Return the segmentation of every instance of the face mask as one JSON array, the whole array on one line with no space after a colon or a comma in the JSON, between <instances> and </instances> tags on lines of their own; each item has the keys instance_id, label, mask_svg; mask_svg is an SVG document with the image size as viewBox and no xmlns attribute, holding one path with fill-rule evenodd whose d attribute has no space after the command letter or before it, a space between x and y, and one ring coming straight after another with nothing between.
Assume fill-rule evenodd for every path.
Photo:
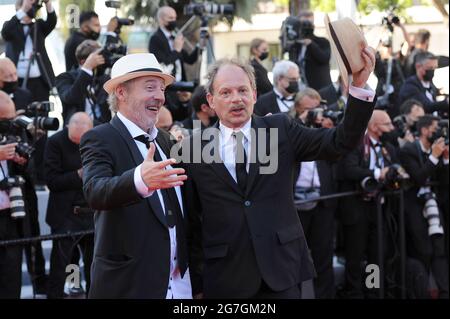
<instances>
[{"instance_id":1,"label":"face mask","mask_svg":"<svg viewBox=\"0 0 450 319\"><path fill-rule=\"evenodd\" d=\"M166 25L166 29L169 31L174 31L177 25L176 26L176 21L171 21Z\"/></svg>"},{"instance_id":2,"label":"face mask","mask_svg":"<svg viewBox=\"0 0 450 319\"><path fill-rule=\"evenodd\" d=\"M13 94L16 90L18 86L18 81L14 81L12 82L4 82L3 87L1 90L8 94Z\"/></svg>"},{"instance_id":3,"label":"face mask","mask_svg":"<svg viewBox=\"0 0 450 319\"><path fill-rule=\"evenodd\" d=\"M269 54L269 52L263 52L259 57L260 60L262 61L268 58Z\"/></svg>"},{"instance_id":4,"label":"face mask","mask_svg":"<svg viewBox=\"0 0 450 319\"><path fill-rule=\"evenodd\" d=\"M381 135L379 139L382 144L390 143L396 141L399 136L399 133L394 130L394 131L389 132L385 132Z\"/></svg>"},{"instance_id":5,"label":"face mask","mask_svg":"<svg viewBox=\"0 0 450 319\"><path fill-rule=\"evenodd\" d=\"M429 82L431 82L433 80L434 76L434 70L426 70L425 75L423 77L424 81Z\"/></svg>"},{"instance_id":6,"label":"face mask","mask_svg":"<svg viewBox=\"0 0 450 319\"><path fill-rule=\"evenodd\" d=\"M100 34L101 33L95 32L97 31L90 30L87 36L88 36L88 38L95 41L99 38Z\"/></svg>"},{"instance_id":7,"label":"face mask","mask_svg":"<svg viewBox=\"0 0 450 319\"><path fill-rule=\"evenodd\" d=\"M290 85L286 88L285 89L288 93L293 94L298 92L299 90L299 88L298 81L290 81L289 84Z\"/></svg>"}]
</instances>

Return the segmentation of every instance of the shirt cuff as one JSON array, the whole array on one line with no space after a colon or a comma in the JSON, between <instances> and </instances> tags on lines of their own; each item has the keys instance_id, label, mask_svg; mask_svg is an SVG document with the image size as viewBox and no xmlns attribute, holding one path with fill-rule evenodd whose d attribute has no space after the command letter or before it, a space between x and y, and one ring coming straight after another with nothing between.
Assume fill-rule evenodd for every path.
<instances>
[{"instance_id":1,"label":"shirt cuff","mask_svg":"<svg viewBox=\"0 0 450 319\"><path fill-rule=\"evenodd\" d=\"M378 181L379 181L381 173L381 170L379 168L375 168L374 171L374 178Z\"/></svg>"},{"instance_id":2,"label":"shirt cuff","mask_svg":"<svg viewBox=\"0 0 450 319\"><path fill-rule=\"evenodd\" d=\"M449 159L443 159L444 166L445 165L449 165Z\"/></svg>"},{"instance_id":3,"label":"shirt cuff","mask_svg":"<svg viewBox=\"0 0 450 319\"><path fill-rule=\"evenodd\" d=\"M438 159L431 154L429 157L429 160L435 165L437 165L439 163L439 159Z\"/></svg>"},{"instance_id":4,"label":"shirt cuff","mask_svg":"<svg viewBox=\"0 0 450 319\"><path fill-rule=\"evenodd\" d=\"M23 19L23 18L28 15L21 9L19 9L16 13L16 17L17 17L19 21Z\"/></svg>"},{"instance_id":5,"label":"shirt cuff","mask_svg":"<svg viewBox=\"0 0 450 319\"><path fill-rule=\"evenodd\" d=\"M117 34L116 33L111 31L107 31L105 34L113 37L117 37Z\"/></svg>"},{"instance_id":6,"label":"shirt cuff","mask_svg":"<svg viewBox=\"0 0 450 319\"><path fill-rule=\"evenodd\" d=\"M368 86L367 85L367 89L359 88L360 87L355 87L352 85L350 85L349 88L349 94L355 98L359 99L363 101L369 102L373 102L375 97L375 92Z\"/></svg>"},{"instance_id":7,"label":"shirt cuff","mask_svg":"<svg viewBox=\"0 0 450 319\"><path fill-rule=\"evenodd\" d=\"M84 67L81 67L81 71L82 70L91 76L93 76L93 71L88 69Z\"/></svg>"},{"instance_id":8,"label":"shirt cuff","mask_svg":"<svg viewBox=\"0 0 450 319\"><path fill-rule=\"evenodd\" d=\"M140 195L144 198L151 197L149 196L153 195L154 191L149 191L148 187L145 184L142 178L141 173L141 168L142 164L138 166L137 166L134 172L134 182L136 189Z\"/></svg>"}]
</instances>

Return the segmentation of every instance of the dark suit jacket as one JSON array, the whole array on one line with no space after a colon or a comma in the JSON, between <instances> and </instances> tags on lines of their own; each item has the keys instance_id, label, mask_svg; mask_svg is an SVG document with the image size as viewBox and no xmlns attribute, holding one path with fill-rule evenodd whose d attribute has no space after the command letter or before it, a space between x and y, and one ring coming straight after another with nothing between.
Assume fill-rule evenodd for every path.
<instances>
[{"instance_id":1,"label":"dark suit jacket","mask_svg":"<svg viewBox=\"0 0 450 319\"><path fill-rule=\"evenodd\" d=\"M22 89L21 87L17 87L17 88L13 95L13 101L16 107L16 110L25 110L27 106L31 103L32 103L32 96L30 91L26 89Z\"/></svg>"},{"instance_id":2,"label":"dark suit jacket","mask_svg":"<svg viewBox=\"0 0 450 319\"><path fill-rule=\"evenodd\" d=\"M54 85L55 76L45 46L45 38L52 32L56 25L57 21L56 11L51 12L53 13L48 13L46 20L38 19L36 23L38 27L37 38L36 40L37 50L42 58L43 65L38 61L39 68L44 81L45 79L44 72L48 72L50 83L46 83L51 89ZM17 65L20 53L24 50L25 44L25 38L22 24L20 22L15 15L10 20L4 23L1 34L6 43L6 56L9 58ZM30 28L30 35L33 40L34 34L33 30L35 26Z\"/></svg>"},{"instance_id":3,"label":"dark suit jacket","mask_svg":"<svg viewBox=\"0 0 450 319\"><path fill-rule=\"evenodd\" d=\"M340 163L340 168L342 171L342 176L341 191L357 191L361 190L361 181L368 176L374 178L374 170L370 170L370 154L365 155L364 144L360 142L360 145L344 157ZM361 214L362 207L359 203L363 200L361 196L344 197L342 201L342 205L344 209L340 210L340 219L345 225L349 225L355 223ZM398 156L396 149L391 144L385 144L384 147L386 150L388 155L384 158L385 166L396 163L399 163Z\"/></svg>"},{"instance_id":4,"label":"dark suit jacket","mask_svg":"<svg viewBox=\"0 0 450 319\"><path fill-rule=\"evenodd\" d=\"M424 105L425 113L432 113L435 111L441 111L448 112L449 108L448 102L444 101L438 102L434 102L428 99L426 95L426 91L418 77L415 75L410 77L405 81L400 90L399 95L399 104L401 104L405 101L409 99L414 99L420 101ZM432 82L431 87L433 97L435 98L437 93L437 89Z\"/></svg>"},{"instance_id":5,"label":"dark suit jacket","mask_svg":"<svg viewBox=\"0 0 450 319\"><path fill-rule=\"evenodd\" d=\"M247 298L255 295L263 279L274 291L282 291L314 276L314 269L293 199L294 171L300 161L327 159L334 159L354 148L365 130L374 105L350 97L345 122L335 129L309 129L302 126L285 114L252 118L252 128L257 129L253 148L259 136L266 135L266 144L272 139L272 143L278 146L278 151L272 150L273 161L279 161L274 174L261 174L260 169L267 165L258 160L250 165L246 191L242 192L222 163L183 163L191 184L187 187L188 215L191 231L189 236L191 261L190 267L194 293L202 290L206 298ZM277 128L278 140L275 140L275 134L269 135L269 128ZM209 140L202 140L202 148L209 147ZM195 134L189 141L193 141Z\"/></svg>"},{"instance_id":6,"label":"dark suit jacket","mask_svg":"<svg viewBox=\"0 0 450 319\"><path fill-rule=\"evenodd\" d=\"M318 90L331 84L330 68L329 63L331 55L331 49L329 41L325 38L314 36L311 37L312 42L307 48L305 56L305 64L306 78L308 82L308 86ZM298 56L301 51L302 44L295 44L289 53L289 60L299 63Z\"/></svg>"},{"instance_id":7,"label":"dark suit jacket","mask_svg":"<svg viewBox=\"0 0 450 319\"><path fill-rule=\"evenodd\" d=\"M255 75L257 90L257 95L258 97L262 95L271 91L272 91L273 87L271 83L268 78L267 71L264 66L254 59L251 60L251 65L253 66Z\"/></svg>"},{"instance_id":8,"label":"dark suit jacket","mask_svg":"<svg viewBox=\"0 0 450 319\"><path fill-rule=\"evenodd\" d=\"M255 114L260 116L264 116L269 113L276 114L281 112L279 108L277 100L277 96L273 90L260 96L257 100L254 107L254 112Z\"/></svg>"},{"instance_id":9,"label":"dark suit jacket","mask_svg":"<svg viewBox=\"0 0 450 319\"><path fill-rule=\"evenodd\" d=\"M111 114L107 100L108 96L106 92L103 88L103 84L109 79L109 76L103 75L97 78L96 76L94 83L94 78L80 68L59 74L56 80L56 85L63 107L63 119L66 124L72 115L77 112L85 112L85 100L87 96L87 86L93 83L96 91L97 103L100 108L101 117L95 118L97 123L105 123L111 119Z\"/></svg>"},{"instance_id":10,"label":"dark suit jacket","mask_svg":"<svg viewBox=\"0 0 450 319\"><path fill-rule=\"evenodd\" d=\"M195 48L189 55L187 51L183 50L179 52L170 49L170 44L163 32L159 27L156 32L152 36L149 42L149 52L154 54L157 59L159 63L166 65L174 65L172 75L176 75L176 70L175 61L179 59L182 61L181 65L182 69L182 80L186 82L186 76L183 64L183 62L187 63L192 64L196 62L198 57L198 48Z\"/></svg>"},{"instance_id":11,"label":"dark suit jacket","mask_svg":"<svg viewBox=\"0 0 450 319\"><path fill-rule=\"evenodd\" d=\"M77 230L84 230L93 229L93 214L87 214L75 215L73 211L74 206L79 206L86 207L82 187L82 181L77 172L81 167L81 160L78 145L69 140L67 127L48 138L44 155L45 174L47 185L50 191L49 199L47 209L46 222L52 229Z\"/></svg>"},{"instance_id":12,"label":"dark suit jacket","mask_svg":"<svg viewBox=\"0 0 450 319\"><path fill-rule=\"evenodd\" d=\"M91 272L90 298L152 298L165 299L167 291L170 267L170 240L167 222L156 192L147 199L143 199L136 190L134 183L134 169L144 161L134 141L125 126L118 118L114 117L111 122L96 127L85 134L82 139L80 149L83 167L83 187L86 199L90 207L97 210L94 217L95 227L95 239L94 256ZM167 133L159 131L157 138L158 145L168 154L172 143ZM181 238L177 238L179 267L185 270L186 264L181 264L181 254L187 255L185 241Z\"/></svg>"}]
</instances>

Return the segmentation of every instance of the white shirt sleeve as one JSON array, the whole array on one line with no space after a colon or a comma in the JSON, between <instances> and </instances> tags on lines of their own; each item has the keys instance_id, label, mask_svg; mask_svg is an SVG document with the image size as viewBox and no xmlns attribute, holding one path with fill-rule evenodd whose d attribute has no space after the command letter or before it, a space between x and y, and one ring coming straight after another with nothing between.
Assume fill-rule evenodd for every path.
<instances>
[{"instance_id":1,"label":"white shirt sleeve","mask_svg":"<svg viewBox=\"0 0 450 319\"><path fill-rule=\"evenodd\" d=\"M368 102L373 102L373 101L375 97L375 93L371 88L367 86L367 89L360 88L350 85L349 88L349 94L353 96L355 98Z\"/></svg>"},{"instance_id":2,"label":"white shirt sleeve","mask_svg":"<svg viewBox=\"0 0 450 319\"><path fill-rule=\"evenodd\" d=\"M23 19L27 14L21 9L19 9L16 13L16 17L17 17L19 21Z\"/></svg>"},{"instance_id":3,"label":"white shirt sleeve","mask_svg":"<svg viewBox=\"0 0 450 319\"><path fill-rule=\"evenodd\" d=\"M381 170L379 168L375 168L374 171L374 178L378 181L379 181L381 173Z\"/></svg>"},{"instance_id":4,"label":"white shirt sleeve","mask_svg":"<svg viewBox=\"0 0 450 319\"><path fill-rule=\"evenodd\" d=\"M141 165L137 166L134 172L134 182L136 189L140 195L144 198L151 197L149 196L153 195L154 191L150 191L144 182L141 175Z\"/></svg>"},{"instance_id":5,"label":"white shirt sleeve","mask_svg":"<svg viewBox=\"0 0 450 319\"><path fill-rule=\"evenodd\" d=\"M432 155L432 154L429 156L429 160L435 165L437 165L439 163L439 159Z\"/></svg>"},{"instance_id":6,"label":"white shirt sleeve","mask_svg":"<svg viewBox=\"0 0 450 319\"><path fill-rule=\"evenodd\" d=\"M444 159L443 161L444 165L449 165L449 159Z\"/></svg>"},{"instance_id":7,"label":"white shirt sleeve","mask_svg":"<svg viewBox=\"0 0 450 319\"><path fill-rule=\"evenodd\" d=\"M81 71L82 70L91 76L93 76L93 71L88 69L84 67L81 67Z\"/></svg>"}]
</instances>

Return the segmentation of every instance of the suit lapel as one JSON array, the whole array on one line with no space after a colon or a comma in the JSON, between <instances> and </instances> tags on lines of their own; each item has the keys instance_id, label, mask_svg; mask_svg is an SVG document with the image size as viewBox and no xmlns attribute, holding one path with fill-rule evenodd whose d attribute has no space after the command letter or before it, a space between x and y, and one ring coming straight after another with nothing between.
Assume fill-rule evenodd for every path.
<instances>
[{"instance_id":1,"label":"suit lapel","mask_svg":"<svg viewBox=\"0 0 450 319\"><path fill-rule=\"evenodd\" d=\"M252 129L255 133L253 137L251 142L252 146L251 151L250 158L249 175L246 190L246 195L248 195L252 188L259 173L260 164L258 158L259 147L258 143L259 137L259 129L266 128L264 121L260 117L252 116ZM269 136L266 135L266 151L271 148L269 148L270 143ZM268 133L265 131L266 134Z\"/></svg>"},{"instance_id":2,"label":"suit lapel","mask_svg":"<svg viewBox=\"0 0 450 319\"><path fill-rule=\"evenodd\" d=\"M110 122L113 127L118 130L118 131L126 143L134 161L136 166L140 165L143 161L143 158L131 135L128 130L122 122L116 115ZM151 208L154 213L160 222L166 227L168 226L166 220L165 215L158 197L157 190L151 196L146 199Z\"/></svg>"},{"instance_id":3,"label":"suit lapel","mask_svg":"<svg viewBox=\"0 0 450 319\"><path fill-rule=\"evenodd\" d=\"M273 114L281 113L281 111L279 107L278 102L277 96L274 91L273 94L273 101L274 102L270 103L271 107L271 111L269 111Z\"/></svg>"}]
</instances>

